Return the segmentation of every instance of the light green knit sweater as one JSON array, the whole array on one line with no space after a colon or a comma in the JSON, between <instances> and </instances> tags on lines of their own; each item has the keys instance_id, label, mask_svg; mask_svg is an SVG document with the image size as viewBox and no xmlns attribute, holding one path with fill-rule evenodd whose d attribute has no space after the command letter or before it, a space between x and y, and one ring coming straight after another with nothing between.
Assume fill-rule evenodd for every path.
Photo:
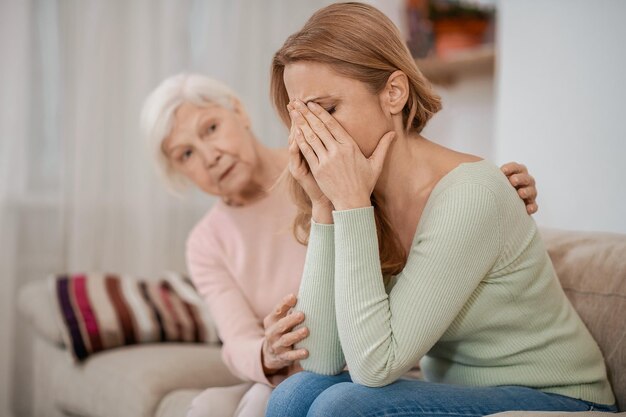
<instances>
[{"instance_id":1,"label":"light green knit sweater","mask_svg":"<svg viewBox=\"0 0 626 417\"><path fill-rule=\"evenodd\" d=\"M564 294L533 220L526 212L524 204L499 169L486 161L462 164L444 177L434 189L423 211L405 269L385 288L382 278L373 207L333 212L334 225L313 224L297 308L305 313L310 336L297 346L307 348L311 355L301 363L305 370L330 375L339 373L346 363L354 382L373 387L391 384L420 361L426 379L435 382L476 386L520 385L603 404L615 403L599 348Z\"/></svg>"}]
</instances>

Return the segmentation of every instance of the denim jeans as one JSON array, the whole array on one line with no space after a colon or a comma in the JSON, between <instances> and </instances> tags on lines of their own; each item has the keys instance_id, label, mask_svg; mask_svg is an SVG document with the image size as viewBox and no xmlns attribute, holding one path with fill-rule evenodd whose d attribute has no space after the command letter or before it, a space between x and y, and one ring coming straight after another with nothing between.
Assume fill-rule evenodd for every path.
<instances>
[{"instance_id":1,"label":"denim jeans","mask_svg":"<svg viewBox=\"0 0 626 417\"><path fill-rule=\"evenodd\" d=\"M347 371L335 376L327 376L306 372L300 372L283 381L274 391L270 399L265 417L394 417L417 417L421 416L440 417L483 416L499 412L514 410L555 411L587 411L591 410L613 412L617 411L615 406L600 405L556 394L546 393L535 389L519 386L473 387L433 383L423 381L402 379L384 387L372 388L353 383Z\"/></svg>"}]
</instances>

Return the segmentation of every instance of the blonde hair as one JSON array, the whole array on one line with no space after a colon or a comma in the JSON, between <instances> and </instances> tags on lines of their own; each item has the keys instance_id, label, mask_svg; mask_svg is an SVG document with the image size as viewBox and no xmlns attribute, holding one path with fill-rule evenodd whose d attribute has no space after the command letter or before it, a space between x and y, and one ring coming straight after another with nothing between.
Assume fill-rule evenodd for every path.
<instances>
[{"instance_id":1,"label":"blonde hair","mask_svg":"<svg viewBox=\"0 0 626 417\"><path fill-rule=\"evenodd\" d=\"M170 135L174 122L174 115L179 106L186 102L202 106L213 103L230 110L234 110L234 104L238 99L232 90L219 81L199 74L180 73L163 80L149 95L144 101L140 118L141 131L153 157L157 171L168 187L173 192L180 195L189 185L189 181L184 176L173 169L162 148L162 142Z\"/></svg>"},{"instance_id":2,"label":"blonde hair","mask_svg":"<svg viewBox=\"0 0 626 417\"><path fill-rule=\"evenodd\" d=\"M382 12L371 6L360 3L338 3L323 8L314 13L301 30L290 36L274 56L271 69L271 92L273 103L285 126L290 126L290 118L286 107L290 100L283 80L285 65L300 61L308 61L328 64L337 74L361 81L376 95L383 90L391 74L399 69L408 77L409 95L402 114L405 131L420 133L430 118L441 109L441 100L417 67L396 26ZM405 267L407 255L400 242L397 232L392 228L381 196L373 194L371 200L374 207L382 272L385 277L397 274ZM288 176L292 195L298 210L293 226L293 232L299 242L306 244L310 231L311 201L296 180Z\"/></svg>"}]
</instances>

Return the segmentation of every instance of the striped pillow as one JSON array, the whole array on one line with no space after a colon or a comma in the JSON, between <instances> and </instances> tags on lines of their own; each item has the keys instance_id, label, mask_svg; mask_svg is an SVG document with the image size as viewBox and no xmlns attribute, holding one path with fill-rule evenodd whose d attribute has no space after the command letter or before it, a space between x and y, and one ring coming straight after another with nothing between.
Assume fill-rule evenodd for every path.
<instances>
[{"instance_id":1,"label":"striped pillow","mask_svg":"<svg viewBox=\"0 0 626 417\"><path fill-rule=\"evenodd\" d=\"M206 306L188 278L176 273L167 273L159 280L147 280L109 274L94 273L51 276L49 280L52 298L58 312L58 318L65 343L75 360L82 361L90 355L104 350L122 346L143 343L170 342L219 343L216 329Z\"/></svg>"}]
</instances>

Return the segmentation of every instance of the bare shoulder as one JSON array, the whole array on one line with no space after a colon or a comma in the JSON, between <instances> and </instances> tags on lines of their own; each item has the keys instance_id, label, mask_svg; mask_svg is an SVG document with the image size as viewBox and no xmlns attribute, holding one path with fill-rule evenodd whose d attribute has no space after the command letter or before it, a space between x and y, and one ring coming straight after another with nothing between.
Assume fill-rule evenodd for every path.
<instances>
[{"instance_id":1,"label":"bare shoulder","mask_svg":"<svg viewBox=\"0 0 626 417\"><path fill-rule=\"evenodd\" d=\"M459 152L446 148L442 155L441 164L442 176L447 174L451 172L463 164L479 162L484 159L480 157L475 155Z\"/></svg>"},{"instance_id":2,"label":"bare shoulder","mask_svg":"<svg viewBox=\"0 0 626 417\"><path fill-rule=\"evenodd\" d=\"M465 153L455 151L451 151L453 155L452 154L451 159L455 161L457 166L458 165L462 163L469 163L482 161L484 159L481 157L476 155Z\"/></svg>"}]
</instances>

